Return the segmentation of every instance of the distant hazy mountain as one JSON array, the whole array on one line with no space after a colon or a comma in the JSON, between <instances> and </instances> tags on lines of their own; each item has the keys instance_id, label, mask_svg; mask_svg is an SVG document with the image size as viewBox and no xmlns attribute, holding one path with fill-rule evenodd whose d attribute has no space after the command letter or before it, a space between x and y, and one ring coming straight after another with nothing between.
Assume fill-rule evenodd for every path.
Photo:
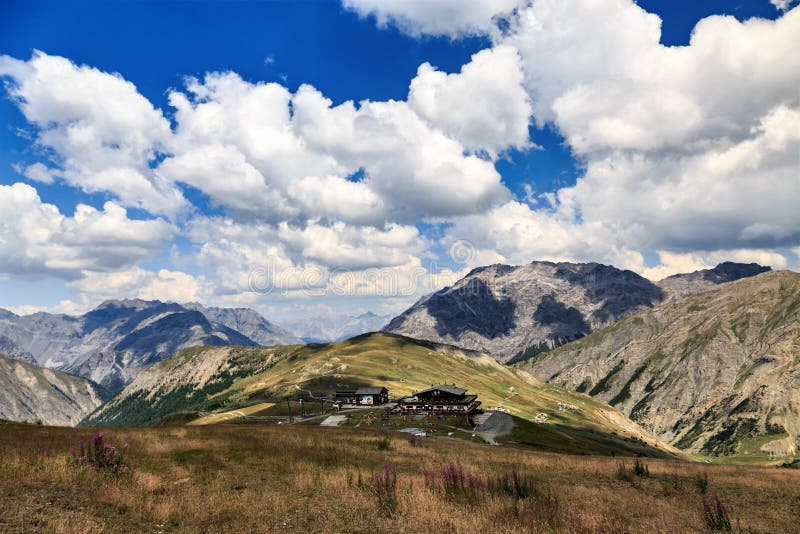
<instances>
[{"instance_id":1,"label":"distant hazy mountain","mask_svg":"<svg viewBox=\"0 0 800 534\"><path fill-rule=\"evenodd\" d=\"M18 352L29 353L39 365L71 372L89 378L111 390L118 390L132 379L144 366L166 358L182 348L200 345L224 345L233 344L251 346L260 344L236 330L214 320L214 316L227 319L225 309L190 309L179 304L135 299L107 301L88 313L77 317L44 313L21 316L6 313L0 316L0 334L7 339L7 344ZM297 341L292 335L280 336L281 330L253 312L245 314L243 310L234 310L230 315L235 318L239 317L257 337L283 344Z\"/></svg>"},{"instance_id":2,"label":"distant hazy mountain","mask_svg":"<svg viewBox=\"0 0 800 534\"><path fill-rule=\"evenodd\" d=\"M49 369L44 369L28 362L12 359L0 354L0 419L27 422L41 422L48 425L73 426L103 403L106 393L89 381L85 379Z\"/></svg>"},{"instance_id":3,"label":"distant hazy mountain","mask_svg":"<svg viewBox=\"0 0 800 534\"><path fill-rule=\"evenodd\" d=\"M543 380L590 395L611 404L663 440L694 452L716 455L770 456L780 457L797 455L800 432L800 274L788 271L775 271L716 286L712 290L662 305L552 351L534 356L522 366Z\"/></svg>"},{"instance_id":4,"label":"distant hazy mountain","mask_svg":"<svg viewBox=\"0 0 800 534\"><path fill-rule=\"evenodd\" d=\"M301 339L280 327L270 322L254 310L247 308L234 308L204 307L198 303L188 303L183 306L200 312L211 321L225 326L241 333L262 346L281 345L302 343Z\"/></svg>"},{"instance_id":5,"label":"distant hazy mountain","mask_svg":"<svg viewBox=\"0 0 800 534\"><path fill-rule=\"evenodd\" d=\"M347 315L333 315L321 317L320 316L304 318L286 323L286 328L293 332L305 342L323 342L344 340L365 333L379 331L392 319L393 315L379 315L369 312L357 316Z\"/></svg>"},{"instance_id":6,"label":"distant hazy mountain","mask_svg":"<svg viewBox=\"0 0 800 534\"><path fill-rule=\"evenodd\" d=\"M595 263L584 264L537 262L519 266L495 265L475 269L452 286L426 296L387 325L386 331L437 342L448 343L469 349L490 352L502 362L548 350L607 326L621 319L664 302L672 290L683 295L705 290L708 286L739 277L756 274L761 267L753 268L739 264L723 264L708 274L681 275L666 280L663 288L633 272Z\"/></svg>"},{"instance_id":7,"label":"distant hazy mountain","mask_svg":"<svg viewBox=\"0 0 800 534\"><path fill-rule=\"evenodd\" d=\"M724 262L711 269L701 270L686 274L677 274L666 278L656 283L666 292L667 300L675 300L712 289L717 285L760 274L772 270L767 266L762 266L755 263L745 264L729 262Z\"/></svg>"}]
</instances>

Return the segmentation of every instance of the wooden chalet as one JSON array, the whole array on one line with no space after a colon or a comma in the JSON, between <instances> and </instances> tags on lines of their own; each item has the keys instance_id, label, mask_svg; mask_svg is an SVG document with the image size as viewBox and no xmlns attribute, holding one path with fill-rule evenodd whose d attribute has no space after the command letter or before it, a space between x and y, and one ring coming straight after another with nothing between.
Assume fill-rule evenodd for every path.
<instances>
[{"instance_id":1,"label":"wooden chalet","mask_svg":"<svg viewBox=\"0 0 800 534\"><path fill-rule=\"evenodd\" d=\"M467 390L449 385L439 385L416 393L410 396L399 399L397 407L402 413L419 414L473 414L481 404L477 399L477 395L467 395Z\"/></svg>"},{"instance_id":2,"label":"wooden chalet","mask_svg":"<svg viewBox=\"0 0 800 534\"><path fill-rule=\"evenodd\" d=\"M359 405L382 405L388 403L389 399L389 393L387 388L383 387L364 387L353 390L336 391L335 397L335 401L342 404Z\"/></svg>"}]
</instances>

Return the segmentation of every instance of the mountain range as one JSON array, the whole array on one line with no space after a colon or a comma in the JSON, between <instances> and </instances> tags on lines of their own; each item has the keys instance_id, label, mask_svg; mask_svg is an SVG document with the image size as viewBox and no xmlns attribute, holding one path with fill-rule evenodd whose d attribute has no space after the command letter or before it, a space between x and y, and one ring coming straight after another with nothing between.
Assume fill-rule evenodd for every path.
<instances>
[{"instance_id":1,"label":"mountain range","mask_svg":"<svg viewBox=\"0 0 800 534\"><path fill-rule=\"evenodd\" d=\"M0 309L0 352L13 356L0 359L1 418L60 424L151 424L172 413L188 410L233 413L303 392L330 394L338 388L385 384L397 395L438 383L456 382L480 394L486 405L502 405L524 421L548 412L561 433L595 450L601 446L592 432L601 432L606 443L618 434L645 441L655 436L671 455L680 448L692 455L728 456L740 461L762 463L797 456L800 431L800 274L749 264L723 263L714 268L670 277L655 283L632 272L597 264L535 262L519 267L496 265L475 269L457 283L425 297L393 320L373 314L307 323L303 334L315 331L326 339L387 322L390 332L361 335L338 343L299 344L300 340L249 309L206 308L197 303L181 304L136 300L109 301L79 317L39 313L22 317ZM552 409L558 402L581 406L582 416ZM104 404L107 389L120 392Z\"/></svg>"},{"instance_id":2,"label":"mountain range","mask_svg":"<svg viewBox=\"0 0 800 534\"><path fill-rule=\"evenodd\" d=\"M64 371L90 379L112 391L116 391L132 380L141 369L165 358L183 348L200 345L229 345L289 344L300 342L297 338L275 326L252 310L244 309L206 308L194 303L185 306L176 303L135 299L106 301L86 314L75 316L40 312L21 317L6 310L0 316L0 343L5 354L34 362L43 367ZM249 335L240 332L237 328L245 329Z\"/></svg>"},{"instance_id":3,"label":"mountain range","mask_svg":"<svg viewBox=\"0 0 800 534\"><path fill-rule=\"evenodd\" d=\"M332 314L321 316L306 317L284 323L286 329L294 333L307 343L336 341L347 339L362 334L381 330L395 316L391 315L379 315L372 312L366 312L360 315Z\"/></svg>"},{"instance_id":4,"label":"mountain range","mask_svg":"<svg viewBox=\"0 0 800 534\"><path fill-rule=\"evenodd\" d=\"M769 268L756 265L724 263L712 269L671 277L655 283L631 271L595 263L537 262L519 266L495 265L475 269L452 286L425 296L410 308L390 321L384 331L491 353L502 362L548 350L591 333L624 318L665 302L703 291L718 284L763 272Z\"/></svg>"}]
</instances>

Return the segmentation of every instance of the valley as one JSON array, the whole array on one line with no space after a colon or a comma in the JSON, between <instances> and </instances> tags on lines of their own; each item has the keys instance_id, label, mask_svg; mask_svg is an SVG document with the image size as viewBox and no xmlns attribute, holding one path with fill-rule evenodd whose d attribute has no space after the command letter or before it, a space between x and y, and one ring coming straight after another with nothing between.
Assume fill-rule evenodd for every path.
<instances>
[{"instance_id":1,"label":"valley","mask_svg":"<svg viewBox=\"0 0 800 534\"><path fill-rule=\"evenodd\" d=\"M220 531L351 531L355 523L364 531L394 532L448 528L459 532L663 532L716 531L789 532L795 523L798 503L798 381L800 274L727 265L715 270L671 277L652 303L627 296L629 275L612 272L612 292L582 311L597 319L609 302L624 303L621 319L605 327L601 321L581 335L537 338L543 331L567 333L578 313L556 314L557 304L582 293L574 288L540 295L546 277L516 294L522 299L532 297L553 313L534 315L535 335L504 339L541 340L510 359L462 346L482 331L467 320L458 346L386 332L366 333L338 342L262 346L240 332L268 343L266 320L251 310L214 309L191 303L167 314L151 314L152 303L132 302L123 306L145 309L146 320L101 321L126 334L124 346L151 351L148 340L177 332L160 326L167 317L178 328L186 314L201 315L217 331L249 340L246 344L216 343L182 347L141 367L114 396L88 379L36 366L37 345L5 341L17 359L0 356L2 418L46 424L0 421L0 491L6 496L0 512L0 530L83 532L88 527L108 532L149 531L205 532L212 526ZM455 385L478 397L483 415L404 413L386 406L333 405L338 391L386 387L392 402L438 384ZM497 320L497 308L472 299L470 309L487 321ZM98 451L79 457L88 442ZM482 293L498 302L491 284ZM461 304L447 304L451 319Z\"/></svg>"}]
</instances>

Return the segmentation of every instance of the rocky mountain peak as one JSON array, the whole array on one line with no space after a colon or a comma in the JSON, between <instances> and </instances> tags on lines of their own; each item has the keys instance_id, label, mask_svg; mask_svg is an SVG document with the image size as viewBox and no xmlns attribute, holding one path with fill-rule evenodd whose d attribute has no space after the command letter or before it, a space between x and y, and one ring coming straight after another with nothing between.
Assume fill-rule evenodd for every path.
<instances>
[{"instance_id":1,"label":"rocky mountain peak","mask_svg":"<svg viewBox=\"0 0 800 534\"><path fill-rule=\"evenodd\" d=\"M475 269L452 286L430 294L388 324L386 331L492 353L502 362L532 346L548 345L553 346L582 336L599 327L656 304L663 299L663 291L653 283L635 273L596 263L581 263L536 261L520 266L497 264Z\"/></svg>"},{"instance_id":2,"label":"rocky mountain peak","mask_svg":"<svg viewBox=\"0 0 800 534\"><path fill-rule=\"evenodd\" d=\"M146 300L138 298L128 298L124 299L109 299L104 301L93 310L114 309L142 309L167 304L167 303L157 300Z\"/></svg>"},{"instance_id":3,"label":"rocky mountain peak","mask_svg":"<svg viewBox=\"0 0 800 534\"><path fill-rule=\"evenodd\" d=\"M425 296L410 308L390 321L384 330L409 336L492 353L502 362L530 351L546 350L578 338L630 315L650 308L668 300L675 300L713 288L720 284L759 274L770 269L756 264L722 263L713 269L670 277L656 284L634 272L594 262L584 263L534 261L528 264L517 266L498 264L475 268L453 285Z\"/></svg>"},{"instance_id":4,"label":"rocky mountain peak","mask_svg":"<svg viewBox=\"0 0 800 534\"><path fill-rule=\"evenodd\" d=\"M762 266L756 263L749 263L749 264L730 262L722 262L712 269L708 270L704 273L704 278L712 281L718 284L725 283L748 277L755 276L764 272L770 271L772 267L766 266Z\"/></svg>"}]
</instances>

